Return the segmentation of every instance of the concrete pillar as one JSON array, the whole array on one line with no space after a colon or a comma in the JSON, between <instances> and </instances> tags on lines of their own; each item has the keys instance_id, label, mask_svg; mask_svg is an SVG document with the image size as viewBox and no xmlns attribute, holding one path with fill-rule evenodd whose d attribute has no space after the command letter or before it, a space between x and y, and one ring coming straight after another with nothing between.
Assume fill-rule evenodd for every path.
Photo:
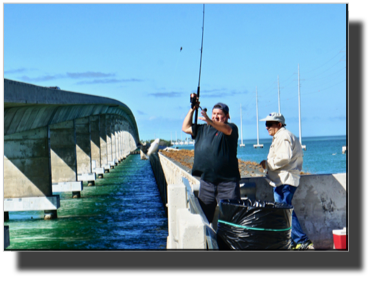
<instances>
[{"instance_id":1,"label":"concrete pillar","mask_svg":"<svg viewBox=\"0 0 380 293\"><path fill-rule=\"evenodd\" d=\"M115 156L114 158L116 166L119 162L119 158L118 154L119 148L118 139L119 141L118 132L118 120L114 115L114 134L115 150Z\"/></svg>"},{"instance_id":2,"label":"concrete pillar","mask_svg":"<svg viewBox=\"0 0 380 293\"><path fill-rule=\"evenodd\" d=\"M75 122L76 144L77 169L77 181L84 181L88 182L88 185L91 186L95 185L95 173L92 172L91 144L91 136L90 125L91 127L89 116L84 118L76 119Z\"/></svg>"},{"instance_id":3,"label":"concrete pillar","mask_svg":"<svg viewBox=\"0 0 380 293\"><path fill-rule=\"evenodd\" d=\"M119 138L120 136L119 143L120 148L119 155L122 162L125 158L123 148L123 131L124 133L123 126L123 120L120 120L119 123Z\"/></svg>"},{"instance_id":4,"label":"concrete pillar","mask_svg":"<svg viewBox=\"0 0 380 293\"><path fill-rule=\"evenodd\" d=\"M121 160L124 160L125 156L124 158L123 143L123 131L124 133L123 125L123 121L124 120L120 119L119 130L119 134L120 140L119 138L120 152L119 150Z\"/></svg>"},{"instance_id":5,"label":"concrete pillar","mask_svg":"<svg viewBox=\"0 0 380 293\"><path fill-rule=\"evenodd\" d=\"M121 130L122 128L121 135L121 150L123 159L125 159L127 156L126 152L125 135L125 126L126 128L125 120L122 120L121 123Z\"/></svg>"},{"instance_id":6,"label":"concrete pillar","mask_svg":"<svg viewBox=\"0 0 380 293\"><path fill-rule=\"evenodd\" d=\"M128 122L125 121L124 132L124 140L125 152L126 156L129 156L130 149L129 146L129 141L128 137L129 133L129 126Z\"/></svg>"},{"instance_id":7,"label":"concrete pillar","mask_svg":"<svg viewBox=\"0 0 380 293\"><path fill-rule=\"evenodd\" d=\"M113 146L112 148L113 142L114 142L112 138L113 134L113 125L112 116L110 115L106 115L106 128L107 146L107 153L108 165L110 165L110 169L113 169L115 165L113 158Z\"/></svg>"},{"instance_id":8,"label":"concrete pillar","mask_svg":"<svg viewBox=\"0 0 380 293\"><path fill-rule=\"evenodd\" d=\"M129 127L127 122L125 120L124 133L124 138L125 154L127 156L129 156L130 152L128 138L128 127Z\"/></svg>"},{"instance_id":9,"label":"concrete pillar","mask_svg":"<svg viewBox=\"0 0 380 293\"><path fill-rule=\"evenodd\" d=\"M9 230L9 226L4 226L4 249L6 249L9 245L10 247L10 241Z\"/></svg>"},{"instance_id":10,"label":"concrete pillar","mask_svg":"<svg viewBox=\"0 0 380 293\"><path fill-rule=\"evenodd\" d=\"M129 154L128 139L127 140L128 129L128 125L126 121L124 121L124 137L123 141L124 147L124 154L126 158Z\"/></svg>"},{"instance_id":11,"label":"concrete pillar","mask_svg":"<svg viewBox=\"0 0 380 293\"><path fill-rule=\"evenodd\" d=\"M80 197L80 193L83 189L83 182L77 180L76 136L75 131L75 121L72 120L50 125L50 140L51 162L51 168L53 192L72 192L74 197Z\"/></svg>"},{"instance_id":12,"label":"concrete pillar","mask_svg":"<svg viewBox=\"0 0 380 293\"><path fill-rule=\"evenodd\" d=\"M117 166L118 162L116 152L116 145L117 145L115 133L116 130L114 129L116 128L115 121L116 121L115 116L112 115L111 118L111 122L112 120L110 127L111 132L112 148L112 161L113 161L115 166Z\"/></svg>"},{"instance_id":13,"label":"concrete pillar","mask_svg":"<svg viewBox=\"0 0 380 293\"><path fill-rule=\"evenodd\" d=\"M131 145L131 128L129 124L127 124L126 133L126 139L127 151L129 155L132 150L133 152Z\"/></svg>"},{"instance_id":14,"label":"concrete pillar","mask_svg":"<svg viewBox=\"0 0 380 293\"><path fill-rule=\"evenodd\" d=\"M108 152L107 133L107 122L106 115L100 115L100 120L99 125L100 129L99 133L100 137L100 166L105 169L104 170L107 174L110 170L110 166L108 163Z\"/></svg>"},{"instance_id":15,"label":"concrete pillar","mask_svg":"<svg viewBox=\"0 0 380 293\"><path fill-rule=\"evenodd\" d=\"M136 141L135 141L134 137L135 133L133 129L131 128L133 127L129 127L129 141L130 151L134 151L137 147Z\"/></svg>"},{"instance_id":16,"label":"concrete pillar","mask_svg":"<svg viewBox=\"0 0 380 293\"><path fill-rule=\"evenodd\" d=\"M116 127L117 145L117 156L116 156L119 163L122 161L121 150L121 121L118 117L116 120Z\"/></svg>"},{"instance_id":17,"label":"concrete pillar","mask_svg":"<svg viewBox=\"0 0 380 293\"><path fill-rule=\"evenodd\" d=\"M4 136L4 217L9 216L8 211L15 211L50 210L57 210L60 205L59 195L52 195L52 184L50 158L48 126L35 129Z\"/></svg>"},{"instance_id":18,"label":"concrete pillar","mask_svg":"<svg viewBox=\"0 0 380 293\"><path fill-rule=\"evenodd\" d=\"M91 116L90 119L90 130L91 144L91 148L92 172L95 173L98 178L103 178L104 170L104 169L101 165L101 155L100 134L100 116Z\"/></svg>"},{"instance_id":19,"label":"concrete pillar","mask_svg":"<svg viewBox=\"0 0 380 293\"><path fill-rule=\"evenodd\" d=\"M126 123L125 127L124 138L125 152L126 156L129 156L130 152L129 141L128 137L129 135L128 127L129 127L127 123Z\"/></svg>"},{"instance_id":20,"label":"concrete pillar","mask_svg":"<svg viewBox=\"0 0 380 293\"><path fill-rule=\"evenodd\" d=\"M57 212L57 210L44 210L44 218L45 220L52 219L56 219L58 217Z\"/></svg>"}]
</instances>

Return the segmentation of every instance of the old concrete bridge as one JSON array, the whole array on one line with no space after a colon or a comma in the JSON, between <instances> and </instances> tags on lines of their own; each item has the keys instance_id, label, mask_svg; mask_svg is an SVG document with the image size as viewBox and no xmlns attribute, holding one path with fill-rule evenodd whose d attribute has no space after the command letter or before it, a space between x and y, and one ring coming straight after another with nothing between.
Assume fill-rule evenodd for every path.
<instances>
[{"instance_id":1,"label":"old concrete bridge","mask_svg":"<svg viewBox=\"0 0 380 293\"><path fill-rule=\"evenodd\" d=\"M137 148L139 144L139 137L137 125L132 111L124 104L114 99L60 90L4 79L4 204L5 220L7 220L9 211L45 210L45 219L57 218L57 210L60 206L60 199L56 192L72 192L73 197L80 197L80 193L83 189L83 181L94 185L96 179L101 177Z\"/></svg>"}]
</instances>

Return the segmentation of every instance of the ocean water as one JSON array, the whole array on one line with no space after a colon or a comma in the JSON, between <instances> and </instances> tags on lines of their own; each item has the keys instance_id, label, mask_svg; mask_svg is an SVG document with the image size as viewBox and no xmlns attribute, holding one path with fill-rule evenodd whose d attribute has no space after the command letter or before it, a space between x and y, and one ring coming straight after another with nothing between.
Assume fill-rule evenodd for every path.
<instances>
[{"instance_id":1,"label":"ocean water","mask_svg":"<svg viewBox=\"0 0 380 293\"><path fill-rule=\"evenodd\" d=\"M302 138L302 145L306 145L306 150L304 150L303 167L303 172L314 174L327 174L346 173L347 159L347 154L342 154L342 147L346 146L346 136L326 136L322 137L308 137ZM237 155L238 159L245 161L251 161L259 163L263 160L265 160L268 154L271 142L271 138L267 139L260 139L260 144L263 144L263 148L255 148L252 146L257 144L257 139L248 139L243 141L245 147L238 146L238 154ZM193 145L178 145L178 149L193 149ZM241 142L239 138L238 144L239 146Z\"/></svg>"},{"instance_id":2,"label":"ocean water","mask_svg":"<svg viewBox=\"0 0 380 293\"><path fill-rule=\"evenodd\" d=\"M166 243L168 232L168 227L166 214L149 161L140 159L140 155L131 155L109 173L104 174L104 178L96 180L96 186L84 188L79 199L71 199L71 193L60 193L61 206L58 210L58 219L44 220L44 211L16 212L9 212L9 221L3 223L9 226L11 244L6 250L142 250L155 250L166 249Z\"/></svg>"}]
</instances>

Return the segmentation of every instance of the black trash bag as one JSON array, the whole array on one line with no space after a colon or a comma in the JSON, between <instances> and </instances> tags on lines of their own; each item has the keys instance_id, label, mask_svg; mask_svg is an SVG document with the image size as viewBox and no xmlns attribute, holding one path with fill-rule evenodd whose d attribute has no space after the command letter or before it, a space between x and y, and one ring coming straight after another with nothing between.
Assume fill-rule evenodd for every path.
<instances>
[{"instance_id":1,"label":"black trash bag","mask_svg":"<svg viewBox=\"0 0 380 293\"><path fill-rule=\"evenodd\" d=\"M219 249L224 250L234 249L249 250L267 250L290 249L291 245L291 230L293 205L290 205L272 202L243 200L221 200L219 203L219 216L217 228L217 238Z\"/></svg>"}]
</instances>

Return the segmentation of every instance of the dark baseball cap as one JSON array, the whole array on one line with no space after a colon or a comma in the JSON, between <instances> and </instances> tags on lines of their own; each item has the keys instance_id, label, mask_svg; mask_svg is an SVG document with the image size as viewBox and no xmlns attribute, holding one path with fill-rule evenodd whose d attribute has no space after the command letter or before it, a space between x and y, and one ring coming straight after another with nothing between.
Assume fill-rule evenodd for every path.
<instances>
[{"instance_id":1,"label":"dark baseball cap","mask_svg":"<svg viewBox=\"0 0 380 293\"><path fill-rule=\"evenodd\" d=\"M222 103L218 103L214 105L213 109L217 108L218 109L222 109L223 111L226 115L229 114L229 108L226 104Z\"/></svg>"}]
</instances>

